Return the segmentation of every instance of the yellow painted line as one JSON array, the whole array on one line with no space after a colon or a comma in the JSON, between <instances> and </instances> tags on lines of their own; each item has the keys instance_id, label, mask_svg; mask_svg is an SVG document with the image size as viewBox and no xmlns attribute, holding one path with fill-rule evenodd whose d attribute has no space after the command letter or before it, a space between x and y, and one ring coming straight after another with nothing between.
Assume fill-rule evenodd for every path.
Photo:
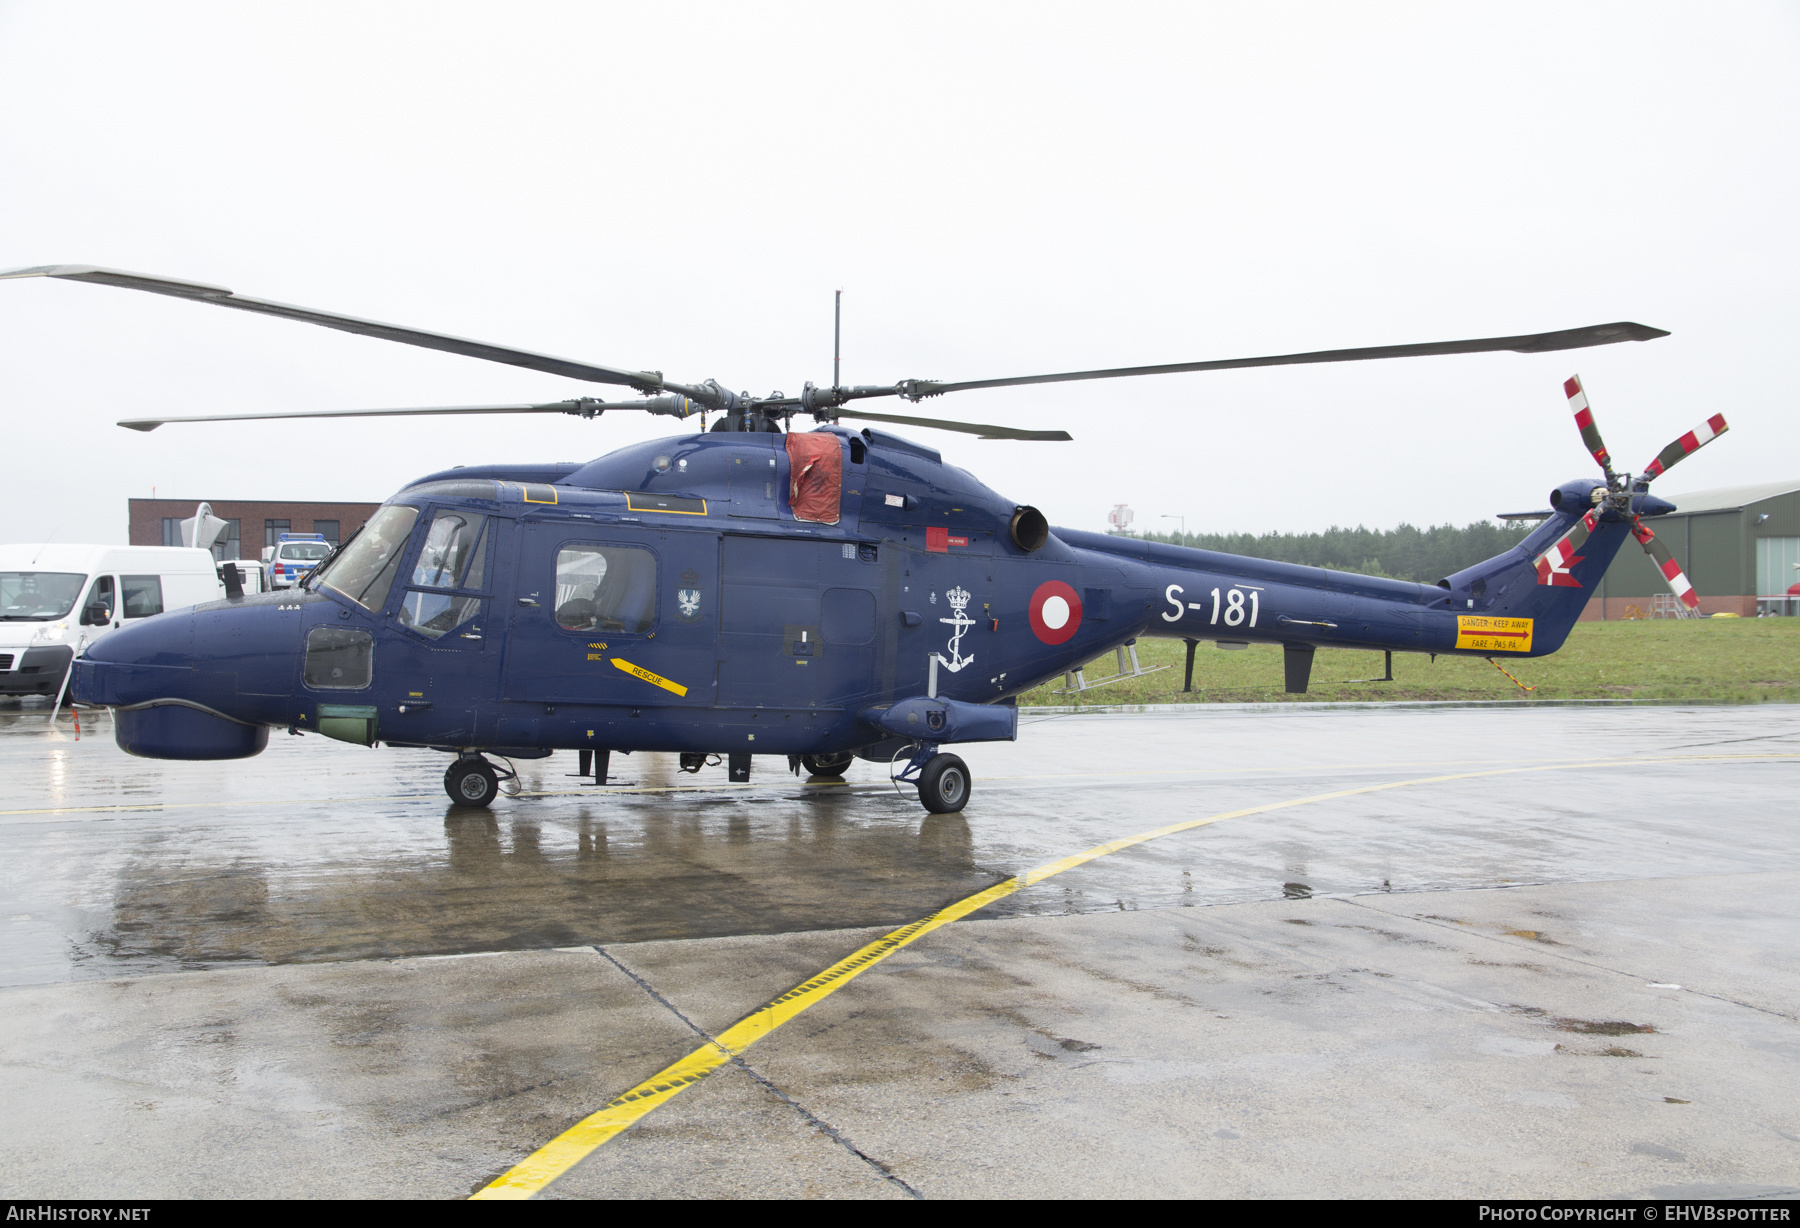
<instances>
[{"instance_id":1,"label":"yellow painted line","mask_svg":"<svg viewBox=\"0 0 1800 1228\"><path fill-rule=\"evenodd\" d=\"M471 1197L477 1200L517 1200L530 1198L586 1156L674 1096L739 1055L764 1036L845 985L858 974L930 932L1017 891L1022 883L1014 877L959 901L930 916L884 935L765 1005L709 1042L588 1116Z\"/></svg>"},{"instance_id":2,"label":"yellow painted line","mask_svg":"<svg viewBox=\"0 0 1800 1228\"><path fill-rule=\"evenodd\" d=\"M922 937L1018 891L1095 860L1156 839L1232 819L1399 788L1503 775L1582 768L1643 766L1645 759L1634 758L1490 769L1387 782L1259 805L1171 824L1109 842L1026 871L882 936L764 1005L710 1041L569 1128L474 1195L477 1200L518 1200L532 1197L588 1155L658 1107L748 1049L751 1045L841 988L863 972ZM1793 754L1668 757L1659 762L1800 758Z\"/></svg>"},{"instance_id":3,"label":"yellow painted line","mask_svg":"<svg viewBox=\"0 0 1800 1228\"><path fill-rule=\"evenodd\" d=\"M651 684L662 688L680 696L685 696L688 690L686 686L671 681L648 670L625 661L615 656L610 662L621 670Z\"/></svg>"}]
</instances>

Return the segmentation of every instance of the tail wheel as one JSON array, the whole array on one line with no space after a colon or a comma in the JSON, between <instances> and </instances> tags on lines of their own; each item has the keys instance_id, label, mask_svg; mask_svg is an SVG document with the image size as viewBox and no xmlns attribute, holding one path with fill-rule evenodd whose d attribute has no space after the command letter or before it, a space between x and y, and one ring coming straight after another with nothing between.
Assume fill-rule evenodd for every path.
<instances>
[{"instance_id":1,"label":"tail wheel","mask_svg":"<svg viewBox=\"0 0 1800 1228\"><path fill-rule=\"evenodd\" d=\"M931 813L954 813L963 810L971 791L971 778L966 765L960 757L948 753L936 755L928 761L920 773L918 788L921 804Z\"/></svg>"},{"instance_id":2,"label":"tail wheel","mask_svg":"<svg viewBox=\"0 0 1800 1228\"><path fill-rule=\"evenodd\" d=\"M485 759L460 759L447 770L444 782L446 791L455 805L473 807L488 807L498 792L498 773Z\"/></svg>"},{"instance_id":3,"label":"tail wheel","mask_svg":"<svg viewBox=\"0 0 1800 1228\"><path fill-rule=\"evenodd\" d=\"M840 777L855 759L854 752L841 752L832 754L801 756L801 763L809 775L823 777Z\"/></svg>"}]
</instances>

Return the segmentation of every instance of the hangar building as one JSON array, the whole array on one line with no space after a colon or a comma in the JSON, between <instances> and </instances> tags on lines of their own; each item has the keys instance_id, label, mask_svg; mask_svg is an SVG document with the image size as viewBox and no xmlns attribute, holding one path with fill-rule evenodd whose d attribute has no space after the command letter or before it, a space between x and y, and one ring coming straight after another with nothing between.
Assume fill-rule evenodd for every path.
<instances>
[{"instance_id":1,"label":"hangar building","mask_svg":"<svg viewBox=\"0 0 1800 1228\"><path fill-rule=\"evenodd\" d=\"M1701 613L1730 613L1745 617L1800 614L1800 593L1789 594L1800 580L1800 479L1679 494L1656 492L1676 505L1677 511L1650 521L1658 537L1667 543L1699 595ZM1583 614L1582 619L1618 619L1672 613L1673 597L1647 554L1628 538Z\"/></svg>"}]
</instances>

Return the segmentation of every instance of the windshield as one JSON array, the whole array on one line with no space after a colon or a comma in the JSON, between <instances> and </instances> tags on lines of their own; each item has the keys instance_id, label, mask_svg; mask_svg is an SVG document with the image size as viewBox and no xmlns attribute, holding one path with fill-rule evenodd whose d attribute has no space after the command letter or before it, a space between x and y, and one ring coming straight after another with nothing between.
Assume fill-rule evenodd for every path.
<instances>
[{"instance_id":1,"label":"windshield","mask_svg":"<svg viewBox=\"0 0 1800 1228\"><path fill-rule=\"evenodd\" d=\"M401 505L388 505L380 508L364 527L323 570L322 576L315 572L315 585L321 583L371 610L378 610L383 606L393 583L408 536L419 515L419 510Z\"/></svg>"},{"instance_id":2,"label":"windshield","mask_svg":"<svg viewBox=\"0 0 1800 1228\"><path fill-rule=\"evenodd\" d=\"M0 571L0 617L9 620L48 620L63 617L72 608L86 580L84 574L22 571Z\"/></svg>"},{"instance_id":3,"label":"windshield","mask_svg":"<svg viewBox=\"0 0 1800 1228\"><path fill-rule=\"evenodd\" d=\"M324 559L331 551L332 547L324 542L283 543L278 549L277 557L283 560L316 561Z\"/></svg>"}]
</instances>

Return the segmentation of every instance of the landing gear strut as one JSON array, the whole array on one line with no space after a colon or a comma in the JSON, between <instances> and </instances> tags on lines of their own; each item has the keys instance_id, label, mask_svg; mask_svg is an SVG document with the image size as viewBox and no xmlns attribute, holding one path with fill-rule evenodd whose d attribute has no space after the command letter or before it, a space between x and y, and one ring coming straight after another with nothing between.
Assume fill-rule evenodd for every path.
<instances>
[{"instance_id":1,"label":"landing gear strut","mask_svg":"<svg viewBox=\"0 0 1800 1228\"><path fill-rule=\"evenodd\" d=\"M938 752L936 743L913 744L913 754L906 767L891 777L895 781L916 784L921 804L931 813L956 813L964 809L972 788L972 780L966 764L958 755Z\"/></svg>"},{"instance_id":2,"label":"landing gear strut","mask_svg":"<svg viewBox=\"0 0 1800 1228\"><path fill-rule=\"evenodd\" d=\"M479 756L469 756L456 760L445 773L444 786L454 804L471 807L488 807L499 790L499 775L493 765Z\"/></svg>"}]
</instances>

